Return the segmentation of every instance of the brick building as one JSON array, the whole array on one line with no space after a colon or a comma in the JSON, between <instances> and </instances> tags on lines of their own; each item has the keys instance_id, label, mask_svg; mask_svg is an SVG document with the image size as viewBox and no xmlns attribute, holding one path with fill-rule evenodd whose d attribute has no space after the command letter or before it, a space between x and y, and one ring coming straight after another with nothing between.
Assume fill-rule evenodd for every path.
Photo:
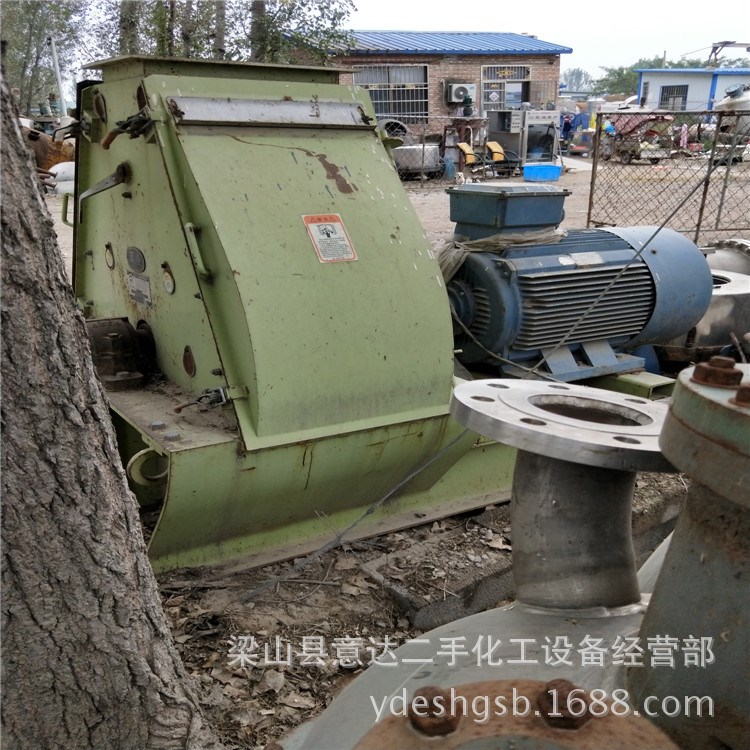
<instances>
[{"instance_id":1,"label":"brick building","mask_svg":"<svg viewBox=\"0 0 750 750\"><path fill-rule=\"evenodd\" d=\"M450 32L352 31L356 44L333 60L336 64L354 70L342 75L342 82L352 82L369 90L378 116L397 119L407 123L426 122L438 117L460 117L464 115L465 97L470 96L474 116L485 117L489 111L519 109L527 101L533 109L554 109L558 96L561 55L571 53L572 49L522 34L487 32Z\"/></svg>"},{"instance_id":2,"label":"brick building","mask_svg":"<svg viewBox=\"0 0 750 750\"><path fill-rule=\"evenodd\" d=\"M341 74L341 83L352 83L368 90L381 125L388 134L399 137L402 143L393 153L397 168L402 176L450 174L449 165L466 166L464 147L483 149L487 141L497 141L503 146L509 159L525 163L527 156L548 161L554 158L559 114L555 111L559 92L560 55L572 53L572 49L523 34L480 32L351 31L355 43L332 62L353 72Z\"/></svg>"}]
</instances>

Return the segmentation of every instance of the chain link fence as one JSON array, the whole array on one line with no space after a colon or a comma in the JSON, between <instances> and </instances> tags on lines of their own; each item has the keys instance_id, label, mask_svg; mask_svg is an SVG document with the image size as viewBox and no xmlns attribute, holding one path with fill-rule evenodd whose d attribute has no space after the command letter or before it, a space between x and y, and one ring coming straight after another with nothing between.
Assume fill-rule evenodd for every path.
<instances>
[{"instance_id":1,"label":"chain link fence","mask_svg":"<svg viewBox=\"0 0 750 750\"><path fill-rule=\"evenodd\" d=\"M592 173L586 226L666 225L687 236L700 245L750 232L750 111L724 112L708 111L648 113L632 112L598 114L595 129L575 132L561 145L566 164L573 163L582 152L592 159ZM514 152L506 152L506 158L497 162L488 148L488 118L476 117L453 118L449 117L410 118L382 116L378 123L390 140L389 145L400 179L411 189L438 190L459 182L508 177L518 179L523 173L520 157ZM556 152L544 154L543 160L555 158ZM475 157L466 154L466 145Z\"/></svg>"},{"instance_id":2,"label":"chain link fence","mask_svg":"<svg viewBox=\"0 0 750 750\"><path fill-rule=\"evenodd\" d=\"M593 162L591 190L587 226L664 225L681 232L700 244L731 237L750 229L750 112L705 112L614 113L597 115L597 125L593 133L573 135L571 143L590 138Z\"/></svg>"}]
</instances>

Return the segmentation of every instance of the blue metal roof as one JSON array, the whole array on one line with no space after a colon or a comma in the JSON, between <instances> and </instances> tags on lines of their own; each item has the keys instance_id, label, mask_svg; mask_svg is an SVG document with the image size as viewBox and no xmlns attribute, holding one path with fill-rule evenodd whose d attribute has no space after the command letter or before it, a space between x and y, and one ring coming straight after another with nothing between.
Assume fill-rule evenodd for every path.
<instances>
[{"instance_id":1,"label":"blue metal roof","mask_svg":"<svg viewBox=\"0 0 750 750\"><path fill-rule=\"evenodd\" d=\"M750 75L750 68L659 68L657 69L635 69L635 72L642 73L688 74L700 74L723 75Z\"/></svg>"},{"instance_id":2,"label":"blue metal roof","mask_svg":"<svg viewBox=\"0 0 750 750\"><path fill-rule=\"evenodd\" d=\"M397 53L406 54L446 54L496 55L571 54L573 49L521 34L490 32L427 32L405 31L355 31L350 32L357 44L346 51L350 55L379 54Z\"/></svg>"}]
</instances>

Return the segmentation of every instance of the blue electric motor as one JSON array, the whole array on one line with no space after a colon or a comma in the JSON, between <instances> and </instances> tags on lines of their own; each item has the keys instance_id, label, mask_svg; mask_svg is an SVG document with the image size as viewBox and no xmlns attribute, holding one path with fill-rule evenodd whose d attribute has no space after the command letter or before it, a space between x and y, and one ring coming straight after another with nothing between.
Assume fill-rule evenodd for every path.
<instances>
[{"instance_id":1,"label":"blue electric motor","mask_svg":"<svg viewBox=\"0 0 750 750\"><path fill-rule=\"evenodd\" d=\"M553 244L516 243L496 251L484 248L468 253L447 287L453 314L456 356L466 366L491 365L510 375L522 375L531 366L566 381L644 369L646 362L637 348L668 341L686 333L704 316L712 297L712 275L700 248L674 230L642 227L573 230ZM494 238L513 231L513 238L562 222L562 201L567 192L548 186L518 187L481 186L480 192L472 184L469 191L451 188L451 218L457 222L457 237ZM501 210L476 213L474 196L485 200L494 187Z\"/></svg>"}]
</instances>

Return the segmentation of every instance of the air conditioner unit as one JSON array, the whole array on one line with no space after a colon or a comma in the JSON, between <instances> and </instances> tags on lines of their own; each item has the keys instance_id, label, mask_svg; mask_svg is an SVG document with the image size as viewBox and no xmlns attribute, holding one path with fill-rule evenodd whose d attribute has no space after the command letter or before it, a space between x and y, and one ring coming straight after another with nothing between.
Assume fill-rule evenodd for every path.
<instances>
[{"instance_id":1,"label":"air conditioner unit","mask_svg":"<svg viewBox=\"0 0 750 750\"><path fill-rule=\"evenodd\" d=\"M467 96L474 102L476 101L476 85L469 83L456 83L447 85L447 99L448 103L462 103Z\"/></svg>"}]
</instances>

